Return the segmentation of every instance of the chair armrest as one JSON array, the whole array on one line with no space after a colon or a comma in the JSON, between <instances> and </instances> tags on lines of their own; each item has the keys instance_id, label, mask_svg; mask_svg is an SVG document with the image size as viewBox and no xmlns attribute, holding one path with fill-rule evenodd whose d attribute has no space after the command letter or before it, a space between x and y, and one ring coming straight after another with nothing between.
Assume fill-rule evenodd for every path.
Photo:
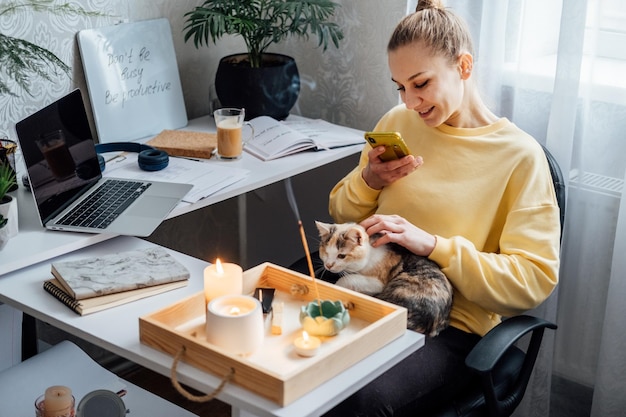
<instances>
[{"instance_id":1,"label":"chair armrest","mask_svg":"<svg viewBox=\"0 0 626 417\"><path fill-rule=\"evenodd\" d=\"M497 363L512 345L529 332L544 328L556 329L557 325L542 319L525 315L520 315L509 318L503 321L489 332L479 341L468 355L465 362L467 366L480 374L491 372Z\"/></svg>"},{"instance_id":2,"label":"chair armrest","mask_svg":"<svg viewBox=\"0 0 626 417\"><path fill-rule=\"evenodd\" d=\"M545 328L556 329L557 325L542 319L525 315L520 315L505 320L494 328L479 341L468 355L465 362L468 367L481 376L481 382L488 412L490 416L509 416L519 404L524 394L538 354ZM494 380L495 371L501 359L513 358L507 355L518 340L528 333L532 334L530 343L526 352L519 372L509 390L500 399L497 393L496 387L499 381Z\"/></svg>"}]
</instances>

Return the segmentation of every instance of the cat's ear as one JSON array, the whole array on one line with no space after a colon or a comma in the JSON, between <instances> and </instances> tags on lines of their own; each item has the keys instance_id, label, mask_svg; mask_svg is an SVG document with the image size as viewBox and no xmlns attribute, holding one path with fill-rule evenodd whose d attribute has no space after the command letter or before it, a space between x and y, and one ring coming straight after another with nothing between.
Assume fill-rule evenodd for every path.
<instances>
[{"instance_id":1,"label":"cat's ear","mask_svg":"<svg viewBox=\"0 0 626 417\"><path fill-rule=\"evenodd\" d=\"M318 230L320 237L323 237L331 233L331 225L327 223L324 223L319 221L315 221L316 226Z\"/></svg>"},{"instance_id":2,"label":"cat's ear","mask_svg":"<svg viewBox=\"0 0 626 417\"><path fill-rule=\"evenodd\" d=\"M366 242L368 241L368 237L367 234L362 227L356 226L354 226L349 229L345 235L346 237L347 238L353 241L358 245L361 246Z\"/></svg>"}]
</instances>

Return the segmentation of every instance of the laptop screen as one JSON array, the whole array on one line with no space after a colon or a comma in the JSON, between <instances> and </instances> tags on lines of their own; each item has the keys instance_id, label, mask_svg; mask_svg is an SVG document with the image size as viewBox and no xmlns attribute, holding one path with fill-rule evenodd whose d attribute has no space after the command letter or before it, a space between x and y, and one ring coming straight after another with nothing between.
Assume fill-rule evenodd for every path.
<instances>
[{"instance_id":1,"label":"laptop screen","mask_svg":"<svg viewBox=\"0 0 626 417\"><path fill-rule=\"evenodd\" d=\"M67 95L24 119L16 124L16 131L28 173L29 180L43 225L77 198L83 191L101 178L101 174L90 127L80 91L76 89Z\"/></svg>"}]
</instances>

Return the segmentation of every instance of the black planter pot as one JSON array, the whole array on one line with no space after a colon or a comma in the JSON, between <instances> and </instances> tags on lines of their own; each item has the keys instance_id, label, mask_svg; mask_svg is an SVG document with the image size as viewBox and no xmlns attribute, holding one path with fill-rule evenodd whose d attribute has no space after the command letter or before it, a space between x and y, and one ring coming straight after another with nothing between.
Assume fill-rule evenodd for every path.
<instances>
[{"instance_id":1,"label":"black planter pot","mask_svg":"<svg viewBox=\"0 0 626 417\"><path fill-rule=\"evenodd\" d=\"M262 66L258 68L250 68L247 54L238 54L227 56L221 59L217 70L215 84L217 95L223 107L233 107L246 108L246 121L263 114L281 120L286 118L297 100L300 89L300 80L298 70L294 59L285 55L269 53L264 53L262 61Z\"/></svg>"}]
</instances>

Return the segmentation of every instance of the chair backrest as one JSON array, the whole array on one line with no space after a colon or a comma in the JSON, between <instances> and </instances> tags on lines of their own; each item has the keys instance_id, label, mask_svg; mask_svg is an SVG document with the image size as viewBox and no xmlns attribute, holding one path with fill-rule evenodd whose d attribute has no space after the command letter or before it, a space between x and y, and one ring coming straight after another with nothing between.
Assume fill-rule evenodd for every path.
<instances>
[{"instance_id":1,"label":"chair backrest","mask_svg":"<svg viewBox=\"0 0 626 417\"><path fill-rule=\"evenodd\" d=\"M565 183L563 175L559 165L555 158L543 144L542 147L547 159L555 190L557 201L560 211L561 236L562 238L565 215L566 202Z\"/></svg>"}]
</instances>

